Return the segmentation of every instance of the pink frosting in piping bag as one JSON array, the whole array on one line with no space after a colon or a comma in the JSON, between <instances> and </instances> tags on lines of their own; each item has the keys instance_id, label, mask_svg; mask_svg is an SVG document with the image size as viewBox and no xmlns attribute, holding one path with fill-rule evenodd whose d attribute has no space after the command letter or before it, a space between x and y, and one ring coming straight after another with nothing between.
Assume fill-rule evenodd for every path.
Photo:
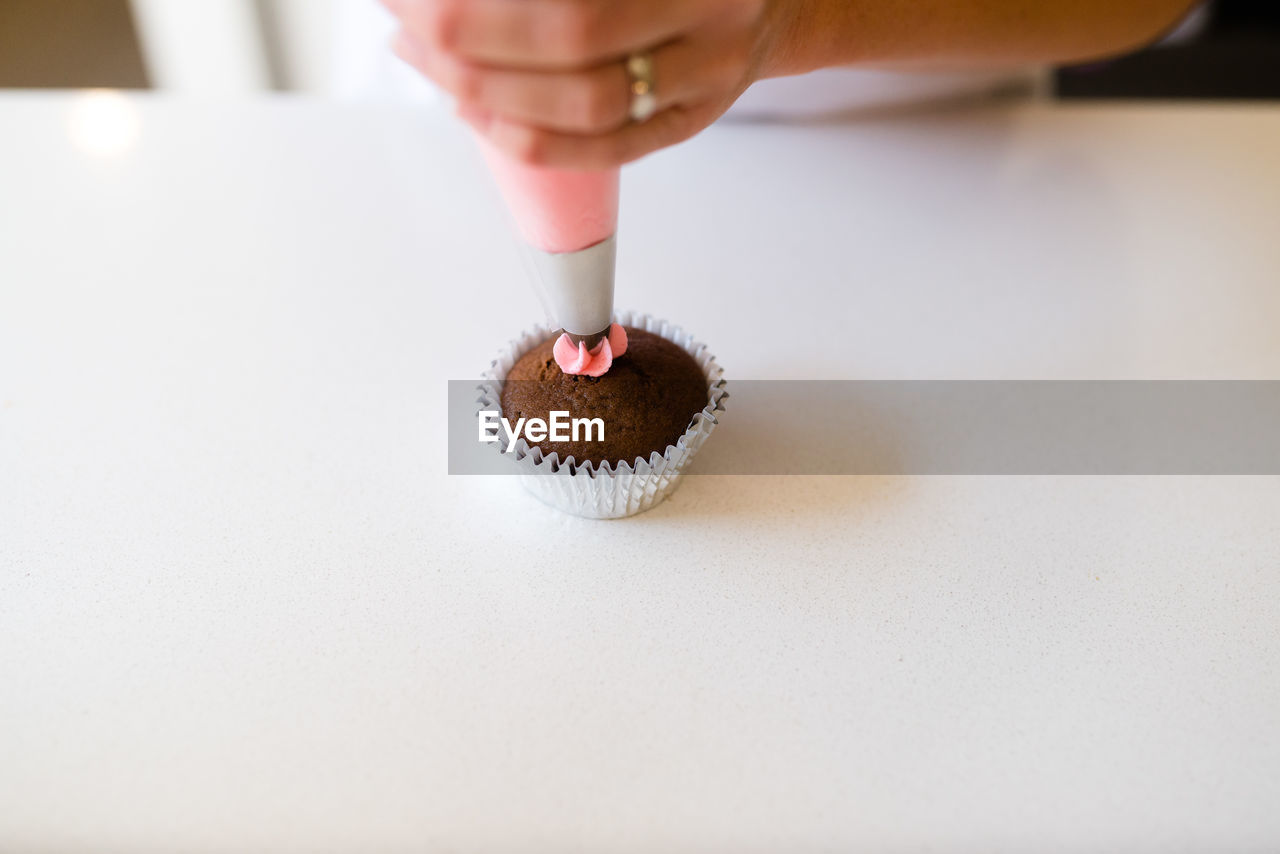
<instances>
[{"instance_id":1,"label":"pink frosting in piping bag","mask_svg":"<svg viewBox=\"0 0 1280 854\"><path fill-rule=\"evenodd\" d=\"M620 169L584 172L534 166L514 160L478 136L478 142L490 169L523 238L536 249L550 253L576 252L600 243L616 233L619 207ZM555 361L564 373L599 377L608 371L614 359L624 354L627 346L626 333L618 324L611 324L607 338L590 351L580 342L576 348L567 334L562 335L554 347Z\"/></svg>"},{"instance_id":2,"label":"pink frosting in piping bag","mask_svg":"<svg viewBox=\"0 0 1280 854\"><path fill-rule=\"evenodd\" d=\"M588 172L555 169L524 164L506 155L481 138L480 145L495 179L524 239L536 248L555 253L578 251L599 243L616 233L619 204L620 169Z\"/></svg>"}]
</instances>

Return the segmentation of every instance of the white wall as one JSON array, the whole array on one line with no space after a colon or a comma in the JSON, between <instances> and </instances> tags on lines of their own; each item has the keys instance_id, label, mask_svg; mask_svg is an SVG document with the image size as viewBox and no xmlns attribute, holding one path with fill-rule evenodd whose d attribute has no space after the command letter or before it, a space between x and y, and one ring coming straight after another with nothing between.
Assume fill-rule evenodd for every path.
<instances>
[{"instance_id":1,"label":"white wall","mask_svg":"<svg viewBox=\"0 0 1280 854\"><path fill-rule=\"evenodd\" d=\"M149 72L157 88L180 93L207 95L234 95L263 91L271 87L271 79L255 0L130 0Z\"/></svg>"},{"instance_id":2,"label":"white wall","mask_svg":"<svg viewBox=\"0 0 1280 854\"><path fill-rule=\"evenodd\" d=\"M150 73L159 88L174 92L211 95L263 92L278 89L313 95L363 99L423 100L438 97L433 87L392 55L389 46L396 24L375 0L131 0Z\"/></svg>"},{"instance_id":3,"label":"white wall","mask_svg":"<svg viewBox=\"0 0 1280 854\"><path fill-rule=\"evenodd\" d=\"M260 0L267 25L267 48L272 52L273 64L279 75L278 84L285 89L323 95L336 93L338 81L335 66L337 47L334 36L338 25L338 0Z\"/></svg>"}]
</instances>

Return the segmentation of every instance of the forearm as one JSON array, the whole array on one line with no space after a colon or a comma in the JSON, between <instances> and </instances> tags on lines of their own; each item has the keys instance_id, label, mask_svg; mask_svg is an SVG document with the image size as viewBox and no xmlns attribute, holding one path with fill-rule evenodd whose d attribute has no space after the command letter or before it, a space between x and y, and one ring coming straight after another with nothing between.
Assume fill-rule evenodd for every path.
<instances>
[{"instance_id":1,"label":"forearm","mask_svg":"<svg viewBox=\"0 0 1280 854\"><path fill-rule=\"evenodd\" d=\"M1189 0L976 0L771 0L764 24L769 47L762 69L764 76L781 76L837 65L924 70L986 69L1024 65L1077 62L1130 51L1156 39L1176 23L1194 3Z\"/></svg>"}]
</instances>

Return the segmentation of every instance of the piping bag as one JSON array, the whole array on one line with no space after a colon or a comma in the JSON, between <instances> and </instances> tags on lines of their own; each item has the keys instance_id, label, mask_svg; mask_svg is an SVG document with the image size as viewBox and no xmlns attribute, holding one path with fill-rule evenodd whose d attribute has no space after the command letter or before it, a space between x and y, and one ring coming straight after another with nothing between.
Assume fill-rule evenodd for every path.
<instances>
[{"instance_id":1,"label":"piping bag","mask_svg":"<svg viewBox=\"0 0 1280 854\"><path fill-rule=\"evenodd\" d=\"M619 205L620 169L576 171L534 166L517 161L478 136L478 143L527 249L533 271L535 287L554 325L564 330L553 349L556 362L565 373L600 376L608 371L613 359L626 353L626 334L620 326L612 324L616 259L616 236Z\"/></svg>"}]
</instances>

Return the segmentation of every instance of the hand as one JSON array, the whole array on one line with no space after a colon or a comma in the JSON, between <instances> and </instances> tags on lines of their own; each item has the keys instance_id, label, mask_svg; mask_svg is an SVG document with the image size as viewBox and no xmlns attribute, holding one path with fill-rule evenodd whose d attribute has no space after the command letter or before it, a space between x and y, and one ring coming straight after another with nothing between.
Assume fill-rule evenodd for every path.
<instances>
[{"instance_id":1,"label":"hand","mask_svg":"<svg viewBox=\"0 0 1280 854\"><path fill-rule=\"evenodd\" d=\"M500 149L525 162L565 168L596 169L614 167L695 135L719 117L760 74L770 39L765 0L381 0L402 23L394 45L397 55L457 97L459 114ZM657 111L644 123L630 120L631 81L625 66L629 54L647 51L653 59Z\"/></svg>"}]
</instances>

